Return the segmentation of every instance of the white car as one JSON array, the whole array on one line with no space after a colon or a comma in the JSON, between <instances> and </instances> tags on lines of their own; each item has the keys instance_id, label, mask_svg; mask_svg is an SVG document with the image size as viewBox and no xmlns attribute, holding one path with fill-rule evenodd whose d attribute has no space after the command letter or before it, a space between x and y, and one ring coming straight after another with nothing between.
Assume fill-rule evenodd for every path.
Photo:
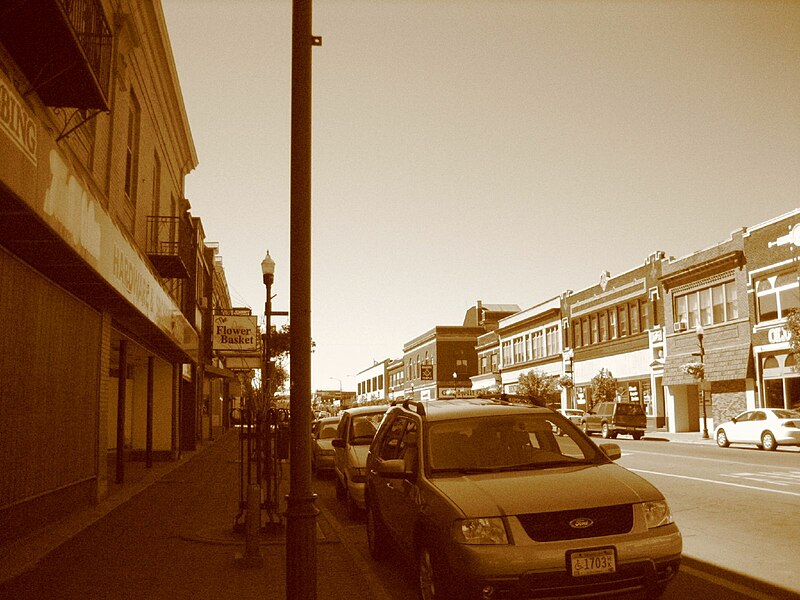
<instances>
[{"instance_id":1,"label":"white car","mask_svg":"<svg viewBox=\"0 0 800 600\"><path fill-rule=\"evenodd\" d=\"M761 408L741 413L732 419L715 427L714 434L717 444L721 447L727 447L733 443L755 444L760 448L767 450L775 450L779 445L792 446L800 446L800 412L795 410L772 408Z\"/></svg>"}]
</instances>

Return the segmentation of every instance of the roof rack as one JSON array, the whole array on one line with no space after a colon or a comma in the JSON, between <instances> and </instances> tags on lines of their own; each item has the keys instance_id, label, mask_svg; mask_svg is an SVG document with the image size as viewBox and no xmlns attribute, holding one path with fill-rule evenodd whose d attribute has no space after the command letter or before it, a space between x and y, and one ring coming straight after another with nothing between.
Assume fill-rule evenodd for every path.
<instances>
[{"instance_id":1,"label":"roof rack","mask_svg":"<svg viewBox=\"0 0 800 600\"><path fill-rule=\"evenodd\" d=\"M512 402L526 404L539 407L546 407L546 404L532 396L519 394L497 393L488 393L480 396L481 399L488 399L497 401L501 403L508 403Z\"/></svg>"},{"instance_id":2,"label":"roof rack","mask_svg":"<svg viewBox=\"0 0 800 600\"><path fill-rule=\"evenodd\" d=\"M411 410L411 405L415 408L417 413L421 416L425 416L426 414L425 407L423 403L418 401L414 401L409 399L403 401L402 406L408 410Z\"/></svg>"}]
</instances>

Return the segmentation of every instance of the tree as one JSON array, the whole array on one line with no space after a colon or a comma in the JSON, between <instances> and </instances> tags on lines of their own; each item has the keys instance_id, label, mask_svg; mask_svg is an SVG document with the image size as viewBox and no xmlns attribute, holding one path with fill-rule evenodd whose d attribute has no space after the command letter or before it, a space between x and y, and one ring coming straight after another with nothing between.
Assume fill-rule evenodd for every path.
<instances>
[{"instance_id":1,"label":"tree","mask_svg":"<svg viewBox=\"0 0 800 600\"><path fill-rule=\"evenodd\" d=\"M602 368L597 375L594 376L591 381L591 396L588 407L589 409L593 406L601 402L611 402L616 400L617 396L617 381L608 369Z\"/></svg>"},{"instance_id":2,"label":"tree","mask_svg":"<svg viewBox=\"0 0 800 600\"><path fill-rule=\"evenodd\" d=\"M557 386L555 378L535 370L534 370L520 376L517 385L517 395L522 396L527 396L532 403L544 406L557 402L559 395L559 390Z\"/></svg>"},{"instance_id":3,"label":"tree","mask_svg":"<svg viewBox=\"0 0 800 600\"><path fill-rule=\"evenodd\" d=\"M790 350L796 361L796 362L800 362L800 310L796 309L791 309L788 314L785 327L790 332Z\"/></svg>"}]
</instances>

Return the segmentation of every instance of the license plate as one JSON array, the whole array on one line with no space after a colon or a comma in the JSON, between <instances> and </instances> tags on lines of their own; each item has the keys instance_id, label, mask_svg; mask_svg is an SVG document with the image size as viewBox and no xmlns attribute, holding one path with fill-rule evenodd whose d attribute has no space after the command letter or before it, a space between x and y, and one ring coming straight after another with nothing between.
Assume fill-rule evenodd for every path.
<instances>
[{"instance_id":1,"label":"license plate","mask_svg":"<svg viewBox=\"0 0 800 600\"><path fill-rule=\"evenodd\" d=\"M571 575L576 577L616 572L616 564L614 548L603 548L599 549L575 551L568 553L567 559Z\"/></svg>"}]
</instances>

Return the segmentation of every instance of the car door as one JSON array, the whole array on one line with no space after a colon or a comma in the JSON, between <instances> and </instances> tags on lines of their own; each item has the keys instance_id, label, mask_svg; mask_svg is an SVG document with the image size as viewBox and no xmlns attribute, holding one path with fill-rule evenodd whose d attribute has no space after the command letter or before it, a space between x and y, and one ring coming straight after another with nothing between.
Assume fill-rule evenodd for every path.
<instances>
[{"instance_id":1,"label":"car door","mask_svg":"<svg viewBox=\"0 0 800 600\"><path fill-rule=\"evenodd\" d=\"M757 410L752 413L752 417L747 422L746 434L747 438L742 441L755 444L761 444L761 436L766 427L767 418L765 412L760 410Z\"/></svg>"},{"instance_id":2,"label":"car door","mask_svg":"<svg viewBox=\"0 0 800 600\"><path fill-rule=\"evenodd\" d=\"M345 445L347 432L348 432L351 419L350 413L343 413L342 418L339 423L337 430L337 440L341 440L345 443L334 443L334 469L338 478L343 482L346 465L347 455L346 457L347 449Z\"/></svg>"},{"instance_id":3,"label":"car door","mask_svg":"<svg viewBox=\"0 0 800 600\"><path fill-rule=\"evenodd\" d=\"M748 411L738 414L730 425L725 427L726 435L730 442L742 442L746 441L748 424L752 416L754 411Z\"/></svg>"},{"instance_id":4,"label":"car door","mask_svg":"<svg viewBox=\"0 0 800 600\"><path fill-rule=\"evenodd\" d=\"M413 527L416 520L416 506L414 491L417 485L409 478L384 478L374 469L370 474L373 483L369 491L375 495L374 501L378 508L380 516L394 541L406 552L410 554L413 534ZM417 447L417 427L415 421L405 416L398 416L391 424L377 451L376 462L400 459L410 468L416 468L419 463L416 459Z\"/></svg>"}]
</instances>

